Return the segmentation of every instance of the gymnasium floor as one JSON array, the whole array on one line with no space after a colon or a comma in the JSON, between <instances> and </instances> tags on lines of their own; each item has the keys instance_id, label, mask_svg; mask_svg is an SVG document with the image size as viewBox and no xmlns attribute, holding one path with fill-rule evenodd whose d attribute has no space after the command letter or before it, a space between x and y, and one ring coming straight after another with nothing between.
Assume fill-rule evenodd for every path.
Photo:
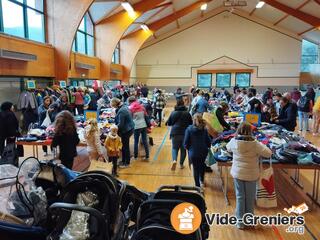
<instances>
[{"instance_id":1,"label":"gymnasium floor","mask_svg":"<svg viewBox=\"0 0 320 240\"><path fill-rule=\"evenodd\" d=\"M175 172L170 170L171 164L171 146L169 134L169 130L163 123L163 127L154 129L151 135L153 137L155 145L151 147L150 162L139 160L133 161L130 168L120 170L120 179L127 181L131 184L145 191L155 191L160 185L193 185L193 178L190 170L187 166L181 170L178 166ZM219 240L230 239L244 240L248 239L253 240L287 239L298 240L311 240L320 239L320 212L318 207L309 205L312 209L304 214L306 221L305 233L302 236L295 233L286 233L286 227L273 228L269 227L260 227L253 229L243 231L230 226L220 227L212 226L210 233L210 240L219 239ZM230 206L226 205L224 197L221 191L221 181L217 172L206 174L205 181L206 185L205 190L205 198L208 209L207 213L227 213L234 214L235 206L235 197L233 192L232 179L229 182L229 194ZM278 208L270 210L259 209L255 213L259 215L272 215L278 213L286 213L282 210L286 207L292 207L288 204L299 204L305 202L297 188L288 183L288 175L277 172L276 176L277 182L277 188L280 193L278 196ZM310 182L312 178L313 171L306 170L302 172L301 179L305 186L306 192L310 187ZM305 136L316 144L320 144L319 138L315 138L311 136ZM169 115L172 110L172 105L165 110L165 118ZM141 148L140 157L145 153ZM27 148L27 154L31 153L31 149Z\"/></svg>"}]
</instances>

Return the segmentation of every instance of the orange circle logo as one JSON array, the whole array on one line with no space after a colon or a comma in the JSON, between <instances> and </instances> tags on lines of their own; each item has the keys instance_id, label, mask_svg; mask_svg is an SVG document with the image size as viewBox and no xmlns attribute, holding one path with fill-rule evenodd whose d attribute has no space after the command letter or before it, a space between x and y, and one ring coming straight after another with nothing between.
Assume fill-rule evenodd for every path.
<instances>
[{"instance_id":1,"label":"orange circle logo","mask_svg":"<svg viewBox=\"0 0 320 240\"><path fill-rule=\"evenodd\" d=\"M182 234L190 234L194 232L199 229L202 220L202 216L199 209L194 205L190 203L185 202L178 205L174 208L171 214L171 224L176 231Z\"/></svg>"}]
</instances>

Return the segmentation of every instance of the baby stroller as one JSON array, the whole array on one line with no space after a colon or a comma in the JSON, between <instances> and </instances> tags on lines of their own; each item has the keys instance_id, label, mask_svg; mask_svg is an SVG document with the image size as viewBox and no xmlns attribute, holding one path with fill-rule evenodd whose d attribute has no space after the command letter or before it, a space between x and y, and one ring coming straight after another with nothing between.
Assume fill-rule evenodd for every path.
<instances>
[{"instance_id":1,"label":"baby stroller","mask_svg":"<svg viewBox=\"0 0 320 240\"><path fill-rule=\"evenodd\" d=\"M2 204L1 215L5 215L7 218L0 221L0 232L1 240L11 239L20 240L28 239L41 240L46 239L47 231L50 227L50 222L48 222L47 209L48 204L57 200L61 188L73 177L70 170L65 169L63 165L58 165L53 162L41 162L37 159L32 157L24 160L20 166L16 171L12 171L13 166L1 166L10 170L12 176L6 179L1 178L2 185L0 182L1 190L1 201L5 204ZM3 176L4 168L1 171L1 176ZM10 182L7 181L11 178Z\"/></svg>"},{"instance_id":2,"label":"baby stroller","mask_svg":"<svg viewBox=\"0 0 320 240\"><path fill-rule=\"evenodd\" d=\"M209 227L205 219L206 207L204 199L199 188L179 186L162 186L151 198L151 199L145 202L140 206L137 218L136 231L131 239L138 240L158 240L162 239L179 240L203 240L208 238L209 234ZM172 210L179 204L184 202L189 202L198 207L202 215L202 222L200 228L194 233L187 235L183 235L177 232L172 228L170 218Z\"/></svg>"},{"instance_id":3,"label":"baby stroller","mask_svg":"<svg viewBox=\"0 0 320 240\"><path fill-rule=\"evenodd\" d=\"M53 214L55 228L49 235L48 239L52 240L59 239L70 239L74 238L81 239L108 240L123 240L128 238L128 228L132 213L138 208L134 204L140 204L148 196L130 186L128 191L126 184L117 180L107 173L100 171L91 171L80 175L66 186L61 195L61 203L56 203L50 206L50 210ZM125 195L126 200L123 200Z\"/></svg>"}]
</instances>

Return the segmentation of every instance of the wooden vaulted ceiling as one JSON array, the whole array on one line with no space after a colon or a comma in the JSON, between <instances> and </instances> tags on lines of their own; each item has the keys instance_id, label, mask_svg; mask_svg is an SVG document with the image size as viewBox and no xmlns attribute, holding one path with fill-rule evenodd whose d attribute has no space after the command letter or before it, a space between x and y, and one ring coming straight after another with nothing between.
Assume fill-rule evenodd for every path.
<instances>
[{"instance_id":1,"label":"wooden vaulted ceiling","mask_svg":"<svg viewBox=\"0 0 320 240\"><path fill-rule=\"evenodd\" d=\"M288 30L293 33L306 39L314 42L320 44L320 0L265 0L266 4L260 9L254 8L258 0L247 0L247 7L235 7L235 8L246 12L252 16L259 18L271 23L275 26ZM154 29L154 37L156 37L176 29L185 24L199 18L203 18L203 13L198 6L192 10L177 14L181 10L198 2L208 2L208 7L206 13L223 6L223 0L202 1L196 0L167 0L157 7L146 12L137 19L127 30L124 35L124 38L134 32L140 30L141 23L152 27L156 22L161 23L161 27ZM96 24L116 13L122 10L121 1L111 0L96 0L91 7L89 12ZM127 0L132 4L139 2L139 0ZM171 17L170 21L165 19ZM149 0L140 0L144 2ZM228 9L232 12L233 9Z\"/></svg>"}]
</instances>

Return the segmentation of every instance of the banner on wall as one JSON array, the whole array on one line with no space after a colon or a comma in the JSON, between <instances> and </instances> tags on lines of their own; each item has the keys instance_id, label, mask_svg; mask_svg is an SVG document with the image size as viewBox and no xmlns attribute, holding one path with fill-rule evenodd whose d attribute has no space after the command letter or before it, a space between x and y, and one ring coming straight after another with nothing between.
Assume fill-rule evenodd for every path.
<instances>
[{"instance_id":1,"label":"banner on wall","mask_svg":"<svg viewBox=\"0 0 320 240\"><path fill-rule=\"evenodd\" d=\"M67 87L66 82L67 81L60 81L59 84L60 84L60 88L66 88Z\"/></svg>"},{"instance_id":2,"label":"banner on wall","mask_svg":"<svg viewBox=\"0 0 320 240\"><path fill-rule=\"evenodd\" d=\"M27 85L27 89L36 89L36 84L35 80L27 80L26 85Z\"/></svg>"}]
</instances>

